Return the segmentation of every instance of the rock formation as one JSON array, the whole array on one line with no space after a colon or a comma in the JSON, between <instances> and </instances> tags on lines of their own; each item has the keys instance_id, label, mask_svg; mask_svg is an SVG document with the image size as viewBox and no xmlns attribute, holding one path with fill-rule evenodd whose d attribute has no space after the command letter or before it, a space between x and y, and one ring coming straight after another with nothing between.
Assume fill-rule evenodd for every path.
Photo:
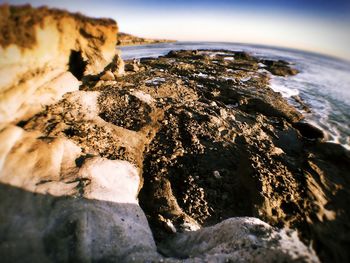
<instances>
[{"instance_id":1,"label":"rock formation","mask_svg":"<svg viewBox=\"0 0 350 263\"><path fill-rule=\"evenodd\" d=\"M220 50L177 51L160 58L126 62L126 68L115 48L117 27L115 21L90 19L81 15L43 8L1 6L1 27L2 32L0 70L1 77L0 94L1 105L0 120L0 254L3 262L99 261L108 262L272 262L319 262L318 255L324 260L342 262L348 259L348 224L349 181L346 177L350 153L338 145L323 142L322 135L318 130L302 121L303 116L280 95L269 88L270 74L289 75L297 73L287 62L260 60L245 53ZM12 34L15 26L19 34Z\"/></svg>"},{"instance_id":2,"label":"rock formation","mask_svg":"<svg viewBox=\"0 0 350 263\"><path fill-rule=\"evenodd\" d=\"M0 106L0 122L10 122L33 115L41 109L41 105L46 105L59 100L64 93L71 91L78 90L79 82L84 75L95 74L103 70L115 55L115 46L117 30L117 25L113 20L105 19L91 19L79 14L70 14L64 11L44 8L34 9L29 6L13 7L3 4L0 9L1 16L0 23L1 32L0 43L0 85L1 89Z\"/></svg>"}]
</instances>

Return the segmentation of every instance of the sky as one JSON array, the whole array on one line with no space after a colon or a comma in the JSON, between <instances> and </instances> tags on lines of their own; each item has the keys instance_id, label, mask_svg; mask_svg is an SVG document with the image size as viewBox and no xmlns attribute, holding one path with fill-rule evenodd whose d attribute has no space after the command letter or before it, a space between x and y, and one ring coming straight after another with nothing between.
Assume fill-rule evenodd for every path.
<instances>
[{"instance_id":1,"label":"sky","mask_svg":"<svg viewBox=\"0 0 350 263\"><path fill-rule=\"evenodd\" d=\"M6 1L0 0L0 3L20 4L29 3L35 6L44 5L61 8L95 17L111 17L117 21L120 31L148 38L163 38L184 41L207 41L245 43L267 45L298 49L320 53L338 57L344 59L350 60L350 0L232 0L174 0L170 1L162 0L75 0L34 0L30 1L20 0L12 0Z\"/></svg>"}]
</instances>

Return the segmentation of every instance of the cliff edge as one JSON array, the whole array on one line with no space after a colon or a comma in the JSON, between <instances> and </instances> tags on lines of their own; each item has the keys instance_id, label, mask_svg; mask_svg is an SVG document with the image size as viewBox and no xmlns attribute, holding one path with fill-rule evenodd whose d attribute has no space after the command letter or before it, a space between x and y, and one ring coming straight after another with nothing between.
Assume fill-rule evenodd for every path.
<instances>
[{"instance_id":1,"label":"cliff edge","mask_svg":"<svg viewBox=\"0 0 350 263\"><path fill-rule=\"evenodd\" d=\"M117 23L110 19L96 19L88 18L80 14L71 14L65 11L43 7L35 9L28 5L24 6L17 6L1 5L0 10L0 28L1 32L0 43L0 123L12 122L31 115L41 110L41 106L57 101L65 93L69 91L78 90L79 82L83 76L100 72L110 63L115 55L115 44L117 40Z\"/></svg>"}]
</instances>

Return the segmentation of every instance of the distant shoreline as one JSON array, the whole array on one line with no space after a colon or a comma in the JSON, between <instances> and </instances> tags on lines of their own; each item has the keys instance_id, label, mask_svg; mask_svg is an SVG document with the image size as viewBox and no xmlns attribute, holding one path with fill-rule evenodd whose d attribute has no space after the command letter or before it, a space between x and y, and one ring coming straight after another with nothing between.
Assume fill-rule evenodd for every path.
<instances>
[{"instance_id":1,"label":"distant shoreline","mask_svg":"<svg viewBox=\"0 0 350 263\"><path fill-rule=\"evenodd\" d=\"M152 44L169 43L177 42L176 40L160 39L151 39L134 36L130 34L120 32L119 34L118 32L118 37L117 46L132 46L148 44Z\"/></svg>"}]
</instances>

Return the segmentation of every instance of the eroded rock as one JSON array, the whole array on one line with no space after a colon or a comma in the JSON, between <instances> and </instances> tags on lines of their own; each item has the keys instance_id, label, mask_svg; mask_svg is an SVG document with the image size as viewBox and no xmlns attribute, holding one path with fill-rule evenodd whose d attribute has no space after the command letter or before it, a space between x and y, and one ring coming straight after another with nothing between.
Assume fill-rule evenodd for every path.
<instances>
[{"instance_id":1,"label":"eroded rock","mask_svg":"<svg viewBox=\"0 0 350 263\"><path fill-rule=\"evenodd\" d=\"M246 218L236 218L228 219L214 226L205 228L198 231L179 234L160 245L160 251L165 255L184 259L183 262L285 262L320 262L316 255L311 249L306 247L297 237L297 233L289 230L282 230L278 231L262 221L255 218Z\"/></svg>"},{"instance_id":2,"label":"eroded rock","mask_svg":"<svg viewBox=\"0 0 350 263\"><path fill-rule=\"evenodd\" d=\"M110 71L109 70L105 72L104 72L102 76L99 78L102 80L108 81L112 81L116 79L115 78L114 74Z\"/></svg>"},{"instance_id":3,"label":"eroded rock","mask_svg":"<svg viewBox=\"0 0 350 263\"><path fill-rule=\"evenodd\" d=\"M31 116L41 110L40 106L58 101L64 93L78 89L77 81L71 80L67 83L67 77L79 80L85 75L96 74L102 71L111 61L115 54L115 49L117 26L115 21L108 19L92 19L79 14L72 14L65 11L43 7L36 9L29 6L16 6L2 5L0 9L1 14L0 63L1 68L0 73L0 122L9 122ZM57 83L59 78L66 78L61 80ZM71 74L66 73L68 69Z\"/></svg>"},{"instance_id":4,"label":"eroded rock","mask_svg":"<svg viewBox=\"0 0 350 263\"><path fill-rule=\"evenodd\" d=\"M4 67L10 74L3 79L4 111L0 126L0 234L1 238L0 253L4 262L29 261L44 261L163 262L250 261L283 260L287 262L318 262L313 249L306 247L312 242L322 260L346 262L349 257L346 247L349 241L347 233L348 224L349 181L346 176L350 155L345 149L317 140L305 139L294 126L303 116L269 87L270 74L258 70L263 62L272 73L288 75L296 73L288 63L262 61L246 53L218 50L175 51L157 59L149 58L126 62L137 66L137 70L123 72L123 62L114 50L116 27L114 21L90 19L56 10L52 11L43 8L36 11L28 7L9 8L5 6L2 10L7 24L3 31L18 25L19 34L1 42L5 52L1 54L7 58L22 49L28 50L26 57L11 58L15 68ZM46 107L27 110L23 104L23 100L36 107L45 100ZM292 232L284 228L297 229L304 243ZM111 80L98 80L107 71ZM27 35L23 34L28 23L32 26ZM18 99L25 86L31 88ZM338 238L330 238L335 233L345 233ZM80 77L84 83L77 92ZM48 37L53 44L46 49ZM266 222L245 216L259 217ZM20 61L25 68L16 67ZM66 81L72 85L59 86ZM18 85L13 82L20 75ZM8 123L16 121L17 127ZM143 211L138 204L139 198Z\"/></svg>"}]
</instances>

